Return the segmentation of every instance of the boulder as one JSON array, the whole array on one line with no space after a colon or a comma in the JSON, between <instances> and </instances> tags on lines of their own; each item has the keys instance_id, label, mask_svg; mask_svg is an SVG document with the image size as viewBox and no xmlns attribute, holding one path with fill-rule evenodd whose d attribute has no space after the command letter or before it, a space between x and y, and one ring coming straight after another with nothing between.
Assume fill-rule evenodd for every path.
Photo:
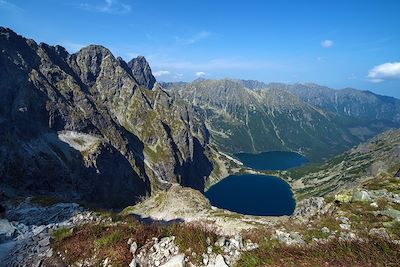
<instances>
[{"instance_id":1,"label":"boulder","mask_svg":"<svg viewBox=\"0 0 400 267\"><path fill-rule=\"evenodd\" d=\"M336 202L345 203L349 203L351 200L351 195L345 194L336 194L335 196L335 200Z\"/></svg>"},{"instance_id":2,"label":"boulder","mask_svg":"<svg viewBox=\"0 0 400 267\"><path fill-rule=\"evenodd\" d=\"M0 242L6 240L8 240L13 239L16 233L16 229L8 220L4 219L0 219Z\"/></svg>"},{"instance_id":3,"label":"boulder","mask_svg":"<svg viewBox=\"0 0 400 267\"><path fill-rule=\"evenodd\" d=\"M135 254L137 250L138 246L136 242L133 242L132 244L131 242L130 249L131 254L135 255Z\"/></svg>"},{"instance_id":4,"label":"boulder","mask_svg":"<svg viewBox=\"0 0 400 267\"><path fill-rule=\"evenodd\" d=\"M381 228L377 229L378 228L372 228L371 230L370 228L369 235L372 236L385 239L388 240L390 239L390 237L387 232L385 228Z\"/></svg>"},{"instance_id":5,"label":"boulder","mask_svg":"<svg viewBox=\"0 0 400 267\"><path fill-rule=\"evenodd\" d=\"M305 222L312 217L316 215L320 215L324 214L328 211L329 207L325 202L324 198L320 197L310 197L299 202L292 216L294 218L299 220L303 222Z\"/></svg>"},{"instance_id":6,"label":"boulder","mask_svg":"<svg viewBox=\"0 0 400 267\"><path fill-rule=\"evenodd\" d=\"M329 234L330 233L330 229L327 227L322 227L321 230L321 232L325 234Z\"/></svg>"},{"instance_id":7,"label":"boulder","mask_svg":"<svg viewBox=\"0 0 400 267\"><path fill-rule=\"evenodd\" d=\"M374 208L378 208L380 206L375 202L373 202L369 205Z\"/></svg>"},{"instance_id":8,"label":"boulder","mask_svg":"<svg viewBox=\"0 0 400 267\"><path fill-rule=\"evenodd\" d=\"M224 237L220 237L215 243L215 245L219 247L223 247L224 246L226 242L226 238Z\"/></svg>"},{"instance_id":9,"label":"boulder","mask_svg":"<svg viewBox=\"0 0 400 267\"><path fill-rule=\"evenodd\" d=\"M349 231L351 227L351 225L350 224L342 223L344 224L339 224L340 228L345 231Z\"/></svg>"},{"instance_id":10,"label":"boulder","mask_svg":"<svg viewBox=\"0 0 400 267\"><path fill-rule=\"evenodd\" d=\"M357 191L353 193L351 200L351 202L368 202L372 201L372 200L368 192L368 191L363 190L361 191Z\"/></svg>"},{"instance_id":11,"label":"boulder","mask_svg":"<svg viewBox=\"0 0 400 267\"><path fill-rule=\"evenodd\" d=\"M161 267L184 267L185 263L185 256L182 254L178 254L173 257L165 263L162 265L159 266Z\"/></svg>"},{"instance_id":12,"label":"boulder","mask_svg":"<svg viewBox=\"0 0 400 267\"><path fill-rule=\"evenodd\" d=\"M228 265L226 264L224 259L222 255L219 254L219 256L218 254L215 260L215 265L214 263L213 267L228 267Z\"/></svg>"},{"instance_id":13,"label":"boulder","mask_svg":"<svg viewBox=\"0 0 400 267\"><path fill-rule=\"evenodd\" d=\"M304 240L303 240L301 235L300 234L296 232L292 232L288 233L280 230L275 230L275 232L272 238L276 239L278 242L283 243L287 245L299 245L304 244Z\"/></svg>"},{"instance_id":14,"label":"boulder","mask_svg":"<svg viewBox=\"0 0 400 267\"><path fill-rule=\"evenodd\" d=\"M394 219L400 219L400 211L392 208L389 208L385 210L380 212L380 214L387 216Z\"/></svg>"},{"instance_id":15,"label":"boulder","mask_svg":"<svg viewBox=\"0 0 400 267\"><path fill-rule=\"evenodd\" d=\"M137 258L133 258L129 265L129 267L136 267L137 266L136 259Z\"/></svg>"}]
</instances>

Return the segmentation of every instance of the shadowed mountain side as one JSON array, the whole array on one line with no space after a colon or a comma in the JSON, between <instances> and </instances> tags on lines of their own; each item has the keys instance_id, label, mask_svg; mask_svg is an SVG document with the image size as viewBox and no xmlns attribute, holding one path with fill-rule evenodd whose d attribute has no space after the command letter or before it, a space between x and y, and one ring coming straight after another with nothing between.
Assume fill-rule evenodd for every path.
<instances>
[{"instance_id":1,"label":"shadowed mountain side","mask_svg":"<svg viewBox=\"0 0 400 267\"><path fill-rule=\"evenodd\" d=\"M0 28L0 46L2 50L0 57L0 147L0 183L11 194L52 194L71 199L92 202L109 207L120 207L134 203L140 198L164 187L166 182L181 182L201 190L212 166L203 152L208 150L206 131L202 123L194 120L190 110L182 103L170 96L158 86L151 86L154 78L148 65L144 58L140 58L133 71L128 70L126 63L114 57L108 49L97 45L90 45L73 54L69 54L63 47L36 43L32 40L26 39L5 28ZM171 131L168 135L162 125L167 125ZM192 168L203 171L198 175ZM140 73L140 78L133 76Z\"/></svg>"}]
</instances>

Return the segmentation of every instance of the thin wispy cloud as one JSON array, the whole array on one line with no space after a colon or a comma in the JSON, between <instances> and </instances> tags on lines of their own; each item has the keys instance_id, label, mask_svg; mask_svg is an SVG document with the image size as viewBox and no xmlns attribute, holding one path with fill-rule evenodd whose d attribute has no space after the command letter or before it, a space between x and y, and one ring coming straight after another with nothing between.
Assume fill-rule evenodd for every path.
<instances>
[{"instance_id":1,"label":"thin wispy cloud","mask_svg":"<svg viewBox=\"0 0 400 267\"><path fill-rule=\"evenodd\" d=\"M21 11L24 10L20 7L16 5L15 4L5 0L0 0L0 9L4 9L12 11Z\"/></svg>"},{"instance_id":2,"label":"thin wispy cloud","mask_svg":"<svg viewBox=\"0 0 400 267\"><path fill-rule=\"evenodd\" d=\"M210 36L211 34L210 32L206 31L201 31L192 36L187 38L176 37L176 40L178 44L187 45L193 44L198 42Z\"/></svg>"},{"instance_id":3,"label":"thin wispy cloud","mask_svg":"<svg viewBox=\"0 0 400 267\"><path fill-rule=\"evenodd\" d=\"M97 12L113 14L125 14L131 12L131 6L122 2L118 0L105 0L100 4L90 4L85 2L80 4L79 7L85 10L93 12Z\"/></svg>"},{"instance_id":4,"label":"thin wispy cloud","mask_svg":"<svg viewBox=\"0 0 400 267\"><path fill-rule=\"evenodd\" d=\"M374 67L369 71L367 77L371 82L378 83L382 82L386 80L400 79L400 62L388 62Z\"/></svg>"},{"instance_id":5,"label":"thin wispy cloud","mask_svg":"<svg viewBox=\"0 0 400 267\"><path fill-rule=\"evenodd\" d=\"M152 74L156 77L160 77L165 75L169 75L170 73L169 71L165 70L159 70L161 71L157 71Z\"/></svg>"},{"instance_id":6,"label":"thin wispy cloud","mask_svg":"<svg viewBox=\"0 0 400 267\"><path fill-rule=\"evenodd\" d=\"M334 41L330 40L325 40L321 41L320 45L324 48L330 48L334 45Z\"/></svg>"},{"instance_id":7,"label":"thin wispy cloud","mask_svg":"<svg viewBox=\"0 0 400 267\"><path fill-rule=\"evenodd\" d=\"M216 70L244 70L267 69L275 69L281 67L280 65L272 62L265 61L249 60L238 58L219 58L202 61L179 60L158 58L151 58L151 65L159 69L163 69L190 70L197 72L200 68L204 72Z\"/></svg>"}]
</instances>

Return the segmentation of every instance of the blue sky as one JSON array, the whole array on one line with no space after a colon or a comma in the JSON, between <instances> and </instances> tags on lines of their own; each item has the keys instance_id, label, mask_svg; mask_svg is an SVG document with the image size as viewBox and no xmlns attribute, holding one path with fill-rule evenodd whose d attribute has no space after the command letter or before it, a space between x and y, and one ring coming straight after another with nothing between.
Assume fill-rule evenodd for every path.
<instances>
[{"instance_id":1,"label":"blue sky","mask_svg":"<svg viewBox=\"0 0 400 267\"><path fill-rule=\"evenodd\" d=\"M66 1L44 0L0 0L0 24L36 41L64 45L71 53L88 44L100 44L106 46L116 55L128 60L137 55L145 55L159 81L190 81L198 77L211 78L222 78L226 77L252 79L268 82L313 82L335 88L354 87L400 98L400 1L345 0L295 1L255 1L211 0L207 1L123 0L74 0Z\"/></svg>"}]
</instances>

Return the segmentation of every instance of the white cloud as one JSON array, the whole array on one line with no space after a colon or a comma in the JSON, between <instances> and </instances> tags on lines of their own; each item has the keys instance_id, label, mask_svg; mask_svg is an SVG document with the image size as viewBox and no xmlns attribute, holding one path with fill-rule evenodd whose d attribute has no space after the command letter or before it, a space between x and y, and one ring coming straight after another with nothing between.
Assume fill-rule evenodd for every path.
<instances>
[{"instance_id":1,"label":"white cloud","mask_svg":"<svg viewBox=\"0 0 400 267\"><path fill-rule=\"evenodd\" d=\"M201 71L197 72L194 74L198 77L201 77L206 75L206 73Z\"/></svg>"},{"instance_id":2,"label":"white cloud","mask_svg":"<svg viewBox=\"0 0 400 267\"><path fill-rule=\"evenodd\" d=\"M322 47L326 48L330 48L331 47L335 44L334 43L332 40L322 40L324 41L320 41L322 42L320 43Z\"/></svg>"},{"instance_id":3,"label":"white cloud","mask_svg":"<svg viewBox=\"0 0 400 267\"><path fill-rule=\"evenodd\" d=\"M201 31L192 36L187 38L176 37L177 42L180 44L184 45L188 45L196 43L210 36L211 34L210 32L206 31Z\"/></svg>"},{"instance_id":4,"label":"white cloud","mask_svg":"<svg viewBox=\"0 0 400 267\"><path fill-rule=\"evenodd\" d=\"M374 67L369 71L367 77L371 82L378 83L388 79L400 79L400 62L388 62Z\"/></svg>"},{"instance_id":5,"label":"white cloud","mask_svg":"<svg viewBox=\"0 0 400 267\"><path fill-rule=\"evenodd\" d=\"M122 14L129 13L131 10L131 6L123 3L118 0L104 0L102 4L95 5L93 4L86 3L82 3L78 6L81 8L89 11L113 14Z\"/></svg>"},{"instance_id":6,"label":"white cloud","mask_svg":"<svg viewBox=\"0 0 400 267\"><path fill-rule=\"evenodd\" d=\"M157 71L152 74L156 77L161 77L161 76L170 74L170 72L166 70L159 70L161 71Z\"/></svg>"}]
</instances>

